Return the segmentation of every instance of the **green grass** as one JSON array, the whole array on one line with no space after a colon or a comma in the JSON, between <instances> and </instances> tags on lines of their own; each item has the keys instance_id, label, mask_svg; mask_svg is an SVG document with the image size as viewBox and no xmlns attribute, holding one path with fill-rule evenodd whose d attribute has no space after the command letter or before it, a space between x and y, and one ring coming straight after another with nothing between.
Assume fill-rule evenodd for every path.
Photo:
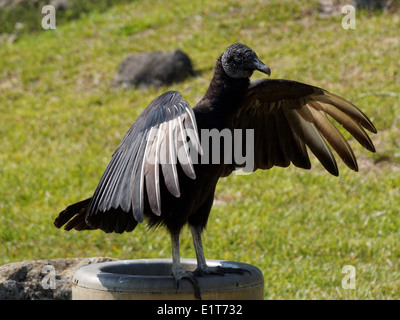
<instances>
[{"instance_id":1,"label":"green grass","mask_svg":"<svg viewBox=\"0 0 400 320\"><path fill-rule=\"evenodd\" d=\"M215 59L231 42L247 43L271 69L273 78L287 78L320 86L347 98L363 109L375 123L380 134L373 136L378 153L370 154L350 140L360 161L360 173L351 172L339 159L340 178L331 177L314 159L312 171L305 171L292 167L285 169L277 168L244 176L234 175L220 181L217 190L217 203L213 208L204 238L205 254L208 259L227 259L255 264L265 275L265 299L399 299L400 221L398 203L400 198L399 105L399 15L357 13L357 30L341 29L342 16L318 17L316 1L269 1L256 4L250 1L139 1L116 5L105 11L85 14L78 19L58 23L57 29L24 34L14 43L0 45L0 265L20 260L69 257L108 256L123 259L171 257L169 237L164 229L149 232L141 225L132 233L120 235L91 232L67 232L53 228L53 220L66 205L91 196L113 152L132 123L153 98L170 89L179 90L192 106L203 96L211 78ZM113 90L111 81L120 61L129 53L155 50L168 51L179 47L189 54L200 75L173 86L143 92L139 90ZM343 290L341 268L352 264L356 269L356 290ZM181 255L186 258L195 257L190 235L186 228L182 234ZM253 78L263 77L255 73Z\"/></svg>"}]
</instances>

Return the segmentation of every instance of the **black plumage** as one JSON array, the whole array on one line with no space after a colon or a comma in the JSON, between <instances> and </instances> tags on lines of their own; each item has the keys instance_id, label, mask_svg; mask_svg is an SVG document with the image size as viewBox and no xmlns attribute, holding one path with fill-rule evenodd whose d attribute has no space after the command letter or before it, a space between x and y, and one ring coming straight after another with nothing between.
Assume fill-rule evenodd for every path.
<instances>
[{"instance_id":1,"label":"black plumage","mask_svg":"<svg viewBox=\"0 0 400 320\"><path fill-rule=\"evenodd\" d=\"M328 143L351 169L358 171L357 162L353 152L346 140L327 117L329 115L351 133L360 144L370 151L375 151L372 141L364 129L376 133L375 127L362 111L344 99L317 87L289 80L265 79L250 82L249 78L255 70L270 74L269 68L263 64L249 47L241 44L233 44L217 60L213 77L207 92L200 102L192 110L179 92L169 91L153 100L131 127L112 157L92 197L67 207L55 220L55 226L78 230L99 229L109 232L131 231L146 218L150 226L164 225L171 233L173 260L172 272L177 282L184 277L193 282L199 294L194 275L229 272L234 271L207 267L201 242L201 233L206 225L213 202L215 189L219 178L227 176L240 167L245 167L246 163L224 162L214 164L194 163L195 156L201 157L204 153L210 155L212 149L202 150L201 130L216 130L254 129L254 163L250 171L258 169L269 169L275 166L287 167L292 163L298 167L308 170L311 166L307 150L307 146L330 173L338 176L338 166ZM183 270L179 260L179 234L183 226L188 223L191 229L199 268L194 273ZM242 137L243 145L247 141Z\"/></svg>"}]
</instances>

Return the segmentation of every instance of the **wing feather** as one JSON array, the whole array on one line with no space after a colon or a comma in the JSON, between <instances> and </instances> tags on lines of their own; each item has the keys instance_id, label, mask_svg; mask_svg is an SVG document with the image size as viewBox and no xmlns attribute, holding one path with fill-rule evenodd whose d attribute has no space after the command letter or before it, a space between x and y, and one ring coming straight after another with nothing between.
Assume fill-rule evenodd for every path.
<instances>
[{"instance_id":1,"label":"wing feather","mask_svg":"<svg viewBox=\"0 0 400 320\"><path fill-rule=\"evenodd\" d=\"M317 87L294 81L279 79L262 79L251 82L246 97L234 116L233 129L246 129L250 128L255 130L255 169L268 169L274 166L286 166L292 163L296 166L308 169L311 167L307 151L307 146L328 171L334 175L338 175L338 166L329 145L334 149L348 167L357 171L358 167L355 155L347 141L326 115L330 116L353 136L364 147L373 153L375 149L371 139L364 129L373 133L377 132L371 120L359 109L351 103L343 98ZM233 169L227 166L223 172L226 177Z\"/></svg>"},{"instance_id":2,"label":"wing feather","mask_svg":"<svg viewBox=\"0 0 400 320\"><path fill-rule=\"evenodd\" d=\"M299 114L298 110L292 109L284 109L285 114L291 126L298 137L300 137L327 170L329 172L334 175L338 176L338 170L336 162L334 157L329 147L322 136L320 132L316 127L314 123L304 120Z\"/></svg>"},{"instance_id":3,"label":"wing feather","mask_svg":"<svg viewBox=\"0 0 400 320\"><path fill-rule=\"evenodd\" d=\"M176 166L177 162L177 159L175 145L175 129L176 123L171 120L168 124L168 132L165 141L165 147L166 151L165 156L166 160L161 163L163 175L165 179L166 186L170 193L176 197L180 197L180 189L178 179L178 175Z\"/></svg>"},{"instance_id":4,"label":"wing feather","mask_svg":"<svg viewBox=\"0 0 400 320\"><path fill-rule=\"evenodd\" d=\"M134 123L114 153L102 177L90 202L86 216L86 221L89 226L105 229L109 232L114 231L121 232L125 229L132 229L137 222L143 222L147 200L152 214L161 215L162 188L166 188L173 196L180 197L179 177L176 165L180 163L185 174L194 180L195 174L188 149L188 134L186 129L194 130L190 137L191 144L197 152L202 152L198 135L196 121L192 110L188 104L178 92L170 91L153 100ZM178 147L182 148L184 152L182 158L178 158ZM122 214L131 212L131 216ZM160 185L163 180L165 185Z\"/></svg>"},{"instance_id":5,"label":"wing feather","mask_svg":"<svg viewBox=\"0 0 400 320\"><path fill-rule=\"evenodd\" d=\"M363 128L352 118L345 113L331 105L323 103L318 103L322 110L331 116L340 124L364 147L371 152L375 152L375 148L370 138ZM375 131L376 133L376 128Z\"/></svg>"},{"instance_id":6,"label":"wing feather","mask_svg":"<svg viewBox=\"0 0 400 320\"><path fill-rule=\"evenodd\" d=\"M159 177L160 157L161 142L165 133L163 129L166 123L161 123L157 129L157 133L151 145L149 152L148 158L146 158L145 170L146 182L146 186L149 203L153 213L159 216L161 213L161 202Z\"/></svg>"},{"instance_id":7,"label":"wing feather","mask_svg":"<svg viewBox=\"0 0 400 320\"><path fill-rule=\"evenodd\" d=\"M196 179L196 175L194 169L187 142L187 136L184 129L183 120L183 116L181 116L177 118L178 123L177 126L178 130L177 135L177 144L178 158L182 168L185 174L192 179Z\"/></svg>"},{"instance_id":8,"label":"wing feather","mask_svg":"<svg viewBox=\"0 0 400 320\"><path fill-rule=\"evenodd\" d=\"M324 113L320 111L310 107L310 109L316 122L317 127L331 146L332 146L348 167L355 171L358 171L358 167L356 158L350 146L347 141L340 132L327 117Z\"/></svg>"}]
</instances>

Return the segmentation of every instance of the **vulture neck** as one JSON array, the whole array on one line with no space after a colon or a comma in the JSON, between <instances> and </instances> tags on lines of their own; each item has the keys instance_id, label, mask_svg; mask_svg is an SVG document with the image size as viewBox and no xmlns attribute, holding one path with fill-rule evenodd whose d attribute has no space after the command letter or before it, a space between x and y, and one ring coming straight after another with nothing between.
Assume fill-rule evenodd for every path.
<instances>
[{"instance_id":1,"label":"vulture neck","mask_svg":"<svg viewBox=\"0 0 400 320\"><path fill-rule=\"evenodd\" d=\"M209 87L203 98L196 107L202 112L212 112L217 118L224 117L228 121L230 121L237 110L240 106L247 92L250 81L248 78L235 79L228 76L223 69L221 61L220 57L216 63L213 77Z\"/></svg>"}]
</instances>

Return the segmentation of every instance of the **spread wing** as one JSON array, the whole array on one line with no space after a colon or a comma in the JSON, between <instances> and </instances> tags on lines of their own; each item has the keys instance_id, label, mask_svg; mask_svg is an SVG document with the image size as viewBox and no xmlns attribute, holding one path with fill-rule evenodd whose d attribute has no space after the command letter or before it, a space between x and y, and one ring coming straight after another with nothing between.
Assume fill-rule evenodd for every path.
<instances>
[{"instance_id":1,"label":"spread wing","mask_svg":"<svg viewBox=\"0 0 400 320\"><path fill-rule=\"evenodd\" d=\"M309 169L311 166L307 151L306 145L332 175L338 175L338 167L329 145L334 149L348 167L356 171L358 167L356 159L352 150L345 138L330 120L328 115L341 125L364 147L370 151L374 152L375 148L370 138L364 129L374 133L377 132L373 124L364 113L350 102L321 88L293 81L276 79L264 79L251 82L247 95L241 107L237 112L233 121L233 129L254 129L254 163L253 172L257 169L268 169L274 166L287 166L291 163L298 167ZM231 166L225 169L223 176L229 175L235 168ZM236 164L236 168L246 164Z\"/></svg>"},{"instance_id":2,"label":"spread wing","mask_svg":"<svg viewBox=\"0 0 400 320\"><path fill-rule=\"evenodd\" d=\"M163 175L166 187L173 196L180 197L180 190L176 165L179 161L185 174L192 179L196 178L195 173L189 151L191 147L199 153L202 153L196 126L196 121L192 110L179 92L170 91L153 100L135 122L125 136L112 157L100 181L90 202L86 217L86 221L102 221L96 216L104 215L118 208L125 212L132 212L136 222L142 222L144 217L144 204L146 191L150 207L154 214L161 215L160 175Z\"/></svg>"}]
</instances>

